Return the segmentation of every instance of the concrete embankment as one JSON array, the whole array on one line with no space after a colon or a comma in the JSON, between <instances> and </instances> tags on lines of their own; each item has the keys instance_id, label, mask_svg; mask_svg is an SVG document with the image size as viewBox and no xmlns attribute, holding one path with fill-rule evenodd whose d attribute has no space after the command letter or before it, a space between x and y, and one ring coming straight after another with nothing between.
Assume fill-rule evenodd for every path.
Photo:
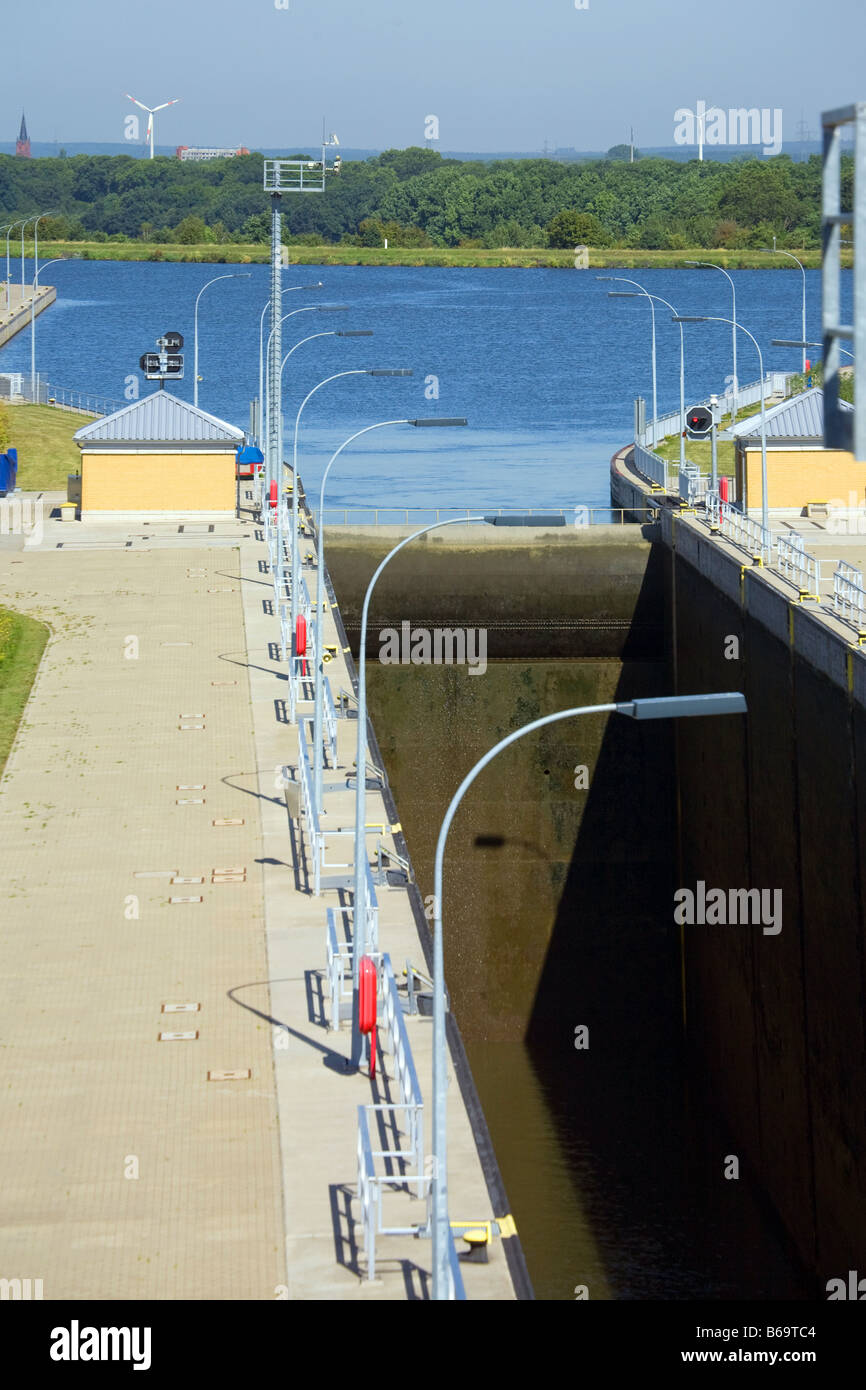
<instances>
[{"instance_id":1,"label":"concrete embankment","mask_svg":"<svg viewBox=\"0 0 866 1390\"><path fill-rule=\"evenodd\" d=\"M0 347L6 344L22 330L30 326L32 310L37 316L56 300L56 288L52 286L39 287L34 307L31 303L31 287L25 287L23 293L21 286L13 284L9 285L9 303L7 307L6 287L5 283L0 286Z\"/></svg>"}]
</instances>

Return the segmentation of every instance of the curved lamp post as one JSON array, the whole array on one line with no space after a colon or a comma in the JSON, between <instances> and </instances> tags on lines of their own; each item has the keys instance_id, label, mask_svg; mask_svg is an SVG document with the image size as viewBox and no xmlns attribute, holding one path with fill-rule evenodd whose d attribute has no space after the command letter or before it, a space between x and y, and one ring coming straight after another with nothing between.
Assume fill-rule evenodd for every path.
<instances>
[{"instance_id":1,"label":"curved lamp post","mask_svg":"<svg viewBox=\"0 0 866 1390\"><path fill-rule=\"evenodd\" d=\"M33 293L31 300L31 400L35 402L36 398L36 358L35 335L36 305L36 297L38 289L38 276L40 270L44 270L50 265L66 261L74 258L62 256L43 263L41 267L34 272Z\"/></svg>"},{"instance_id":2,"label":"curved lamp post","mask_svg":"<svg viewBox=\"0 0 866 1390\"><path fill-rule=\"evenodd\" d=\"M680 335L680 461L681 466L685 464L685 433L686 425L685 421L684 362L684 337L682 323L679 327ZM676 311L672 305L660 296L650 294L649 298L664 305L676 316ZM608 292L608 297L640 297L636 292Z\"/></svg>"},{"instance_id":3,"label":"curved lamp post","mask_svg":"<svg viewBox=\"0 0 866 1390\"><path fill-rule=\"evenodd\" d=\"M264 319L270 308L270 298L265 304L260 316L259 345L259 393L258 397L259 407L257 441L260 447L266 437L264 433L265 404L264 399L264 348L263 341ZM288 287L282 290L282 294L304 290L313 290L322 287L322 282L317 282L313 284L302 286Z\"/></svg>"},{"instance_id":4,"label":"curved lamp post","mask_svg":"<svg viewBox=\"0 0 866 1390\"><path fill-rule=\"evenodd\" d=\"M652 324L652 382L653 404L653 444L655 444L655 422L657 418L657 382L655 312L652 295L642 286L637 282L626 277L602 276L595 276L596 280L603 281L628 283L634 285L641 295L647 297L650 305Z\"/></svg>"},{"instance_id":5,"label":"curved lamp post","mask_svg":"<svg viewBox=\"0 0 866 1390\"><path fill-rule=\"evenodd\" d=\"M674 316L674 322L688 323L719 322L733 324L734 334L739 327L752 341L758 354L760 375L761 403L762 494L762 525L765 531L769 531L767 483L766 426L765 399L765 383L762 353L756 339L742 324L730 319L714 316Z\"/></svg>"},{"instance_id":6,"label":"curved lamp post","mask_svg":"<svg viewBox=\"0 0 866 1390\"><path fill-rule=\"evenodd\" d=\"M10 292L11 271L10 264L10 239L13 230L24 223L27 219L19 219L2 228L6 231L6 309L9 310L11 301Z\"/></svg>"},{"instance_id":7,"label":"curved lamp post","mask_svg":"<svg viewBox=\"0 0 866 1390\"><path fill-rule=\"evenodd\" d=\"M277 457L272 459L266 454L267 463L266 476L269 484L275 480L280 480L282 469L282 418L277 423L277 432L278 440ZM279 327L291 317L304 312L339 312L348 310L349 305L319 305L315 306L307 306L291 311L280 319ZM269 398L266 416L266 442L270 442L271 404ZM271 329L267 339L266 350L266 356L270 358L272 342L276 331L276 327Z\"/></svg>"},{"instance_id":8,"label":"curved lamp post","mask_svg":"<svg viewBox=\"0 0 866 1390\"><path fill-rule=\"evenodd\" d=\"M330 330L310 335L296 343L284 356L280 365L280 378L290 356L303 345L315 339L330 336L337 336L351 338L373 336L373 330ZM284 500L281 487L278 491L278 509L277 520L278 542L278 568L277 585L280 598L282 598L284 567L283 542L284 538Z\"/></svg>"},{"instance_id":9,"label":"curved lamp post","mask_svg":"<svg viewBox=\"0 0 866 1390\"><path fill-rule=\"evenodd\" d=\"M366 692L366 649L369 606L376 583L388 563L411 542L428 533L447 526L477 523L497 525L503 523L498 516L477 515L440 520L417 530L394 546L380 563L368 583L362 607L358 668L358 726L357 731L353 916L354 920L353 943L353 979L357 990L359 964L366 947L366 737L367 715ZM508 516L508 525L533 526L565 525L565 516L527 515ZM356 997L353 1012L353 1032L352 1061L356 1066L361 1062L362 1038L357 1026L358 1012ZM466 419L409 422L420 425L426 424L466 425Z\"/></svg>"},{"instance_id":10,"label":"curved lamp post","mask_svg":"<svg viewBox=\"0 0 866 1390\"><path fill-rule=\"evenodd\" d=\"M461 800L478 775L499 753L526 734L558 721L586 714L617 713L637 719L652 719L742 713L747 710L745 697L738 693L717 694L645 699L562 710L533 721L502 739L479 760L463 780L448 806L437 840L434 869L433 1062L433 1167L432 1186L433 1300L446 1300L449 1296L449 1249L451 1238L448 1213L446 1098L447 1059L442 910L442 889L444 850L449 829Z\"/></svg>"},{"instance_id":11,"label":"curved lamp post","mask_svg":"<svg viewBox=\"0 0 866 1390\"><path fill-rule=\"evenodd\" d=\"M209 286L221 280L232 278L251 278L251 272L238 272L234 273L228 273L215 277L204 285L196 296L194 314L194 406L198 407L198 388L199 378L198 365L199 361L198 350L198 307L201 296Z\"/></svg>"},{"instance_id":12,"label":"curved lamp post","mask_svg":"<svg viewBox=\"0 0 866 1390\"><path fill-rule=\"evenodd\" d=\"M774 238L772 247L760 247L760 251L766 254L779 254L787 257L794 261L799 267L802 275L802 295L801 316L802 338L802 371L805 378L806 372L806 347L807 325L806 286L806 271L802 262L790 252L776 247Z\"/></svg>"},{"instance_id":13,"label":"curved lamp post","mask_svg":"<svg viewBox=\"0 0 866 1390\"><path fill-rule=\"evenodd\" d=\"M737 317L735 284L730 274L722 267L715 263L686 260L685 264L697 268L712 268L723 274L730 283L732 295L732 316L728 322L735 323ZM731 425L735 424L738 406L738 386L736 328L732 332L732 346L733 368Z\"/></svg>"}]
</instances>

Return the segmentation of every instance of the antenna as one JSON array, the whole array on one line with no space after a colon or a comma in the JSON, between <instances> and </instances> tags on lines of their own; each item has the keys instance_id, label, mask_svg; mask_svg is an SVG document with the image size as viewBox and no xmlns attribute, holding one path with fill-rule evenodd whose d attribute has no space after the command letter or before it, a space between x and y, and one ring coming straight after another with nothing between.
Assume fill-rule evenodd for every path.
<instances>
[{"instance_id":1,"label":"antenna","mask_svg":"<svg viewBox=\"0 0 866 1390\"><path fill-rule=\"evenodd\" d=\"M153 118L155 113L179 102L182 99L173 99L154 108L147 107L127 92L126 98L140 108L148 113L148 119L145 140L150 146L150 159L154 159L154 122Z\"/></svg>"}]
</instances>

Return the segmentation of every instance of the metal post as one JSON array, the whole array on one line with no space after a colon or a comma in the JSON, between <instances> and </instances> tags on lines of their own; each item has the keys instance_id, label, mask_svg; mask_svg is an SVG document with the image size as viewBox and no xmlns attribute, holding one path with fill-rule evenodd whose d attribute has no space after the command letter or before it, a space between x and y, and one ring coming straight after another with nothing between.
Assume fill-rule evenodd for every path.
<instances>
[{"instance_id":1,"label":"metal post","mask_svg":"<svg viewBox=\"0 0 866 1390\"><path fill-rule=\"evenodd\" d=\"M446 1098L447 1062L442 904L444 850L449 829L463 796L483 769L504 749L522 737L552 723L586 714L620 713L637 719L682 717L746 712L746 702L741 694L726 693L706 696L686 696L579 707L555 712L538 719L509 734L486 753L469 772L455 793L448 807L439 832L434 862L433 1025L433 1171L432 1184L433 1300L441 1301L449 1298L449 1253L451 1237L448 1214Z\"/></svg>"},{"instance_id":2,"label":"metal post","mask_svg":"<svg viewBox=\"0 0 866 1390\"><path fill-rule=\"evenodd\" d=\"M845 432L838 406L840 353L838 338L834 330L840 322L841 225L838 219L841 209L841 125L825 123L823 129L822 230L822 322L823 394L825 429L825 447L842 448L845 442Z\"/></svg>"},{"instance_id":3,"label":"metal post","mask_svg":"<svg viewBox=\"0 0 866 1390\"><path fill-rule=\"evenodd\" d=\"M366 647L368 614L373 591L380 575L392 558L407 545L421 536L440 527L471 522L485 522L485 516L465 516L436 522L417 531L402 540L384 557L371 578L367 587L362 608L358 668L358 712L356 758L355 838L354 845L354 889L355 921L366 912L366 746L367 707L366 700ZM356 1026L357 1007L353 1015L353 1065L359 1065L362 1053L362 1037ZM356 943L358 927L353 934L353 979L357 991L357 986L361 954Z\"/></svg>"},{"instance_id":4,"label":"metal post","mask_svg":"<svg viewBox=\"0 0 866 1390\"><path fill-rule=\"evenodd\" d=\"M854 411L853 422L854 456L857 461L866 461L866 410L863 405L866 398L866 315L866 104L861 103L856 107L855 136L854 215L852 221L852 233L854 241L854 265L853 269L854 291L854 382L855 401L860 401L860 409Z\"/></svg>"},{"instance_id":5,"label":"metal post","mask_svg":"<svg viewBox=\"0 0 866 1390\"><path fill-rule=\"evenodd\" d=\"M718 488L717 449L717 425L715 415L715 410L713 410L713 422L711 430L711 491L716 492Z\"/></svg>"},{"instance_id":6,"label":"metal post","mask_svg":"<svg viewBox=\"0 0 866 1390\"><path fill-rule=\"evenodd\" d=\"M272 207L271 238L271 334L269 346L268 379L268 442L266 472L266 490L265 505L268 505L271 482L277 479L282 467L282 434L280 365L281 361L281 326L282 322L281 301L281 251L281 194L274 192L271 199ZM278 482L278 499L281 490ZM293 572L292 581L294 587L295 577Z\"/></svg>"}]
</instances>

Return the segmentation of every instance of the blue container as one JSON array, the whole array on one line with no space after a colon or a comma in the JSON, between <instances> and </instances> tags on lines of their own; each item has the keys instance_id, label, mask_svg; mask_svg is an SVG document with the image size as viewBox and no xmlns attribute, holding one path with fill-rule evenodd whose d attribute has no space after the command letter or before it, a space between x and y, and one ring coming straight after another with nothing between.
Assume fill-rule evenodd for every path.
<instances>
[{"instance_id":1,"label":"blue container","mask_svg":"<svg viewBox=\"0 0 866 1390\"><path fill-rule=\"evenodd\" d=\"M10 448L6 453L0 454L0 494L4 495L15 490L16 484L18 460L16 449Z\"/></svg>"}]
</instances>

